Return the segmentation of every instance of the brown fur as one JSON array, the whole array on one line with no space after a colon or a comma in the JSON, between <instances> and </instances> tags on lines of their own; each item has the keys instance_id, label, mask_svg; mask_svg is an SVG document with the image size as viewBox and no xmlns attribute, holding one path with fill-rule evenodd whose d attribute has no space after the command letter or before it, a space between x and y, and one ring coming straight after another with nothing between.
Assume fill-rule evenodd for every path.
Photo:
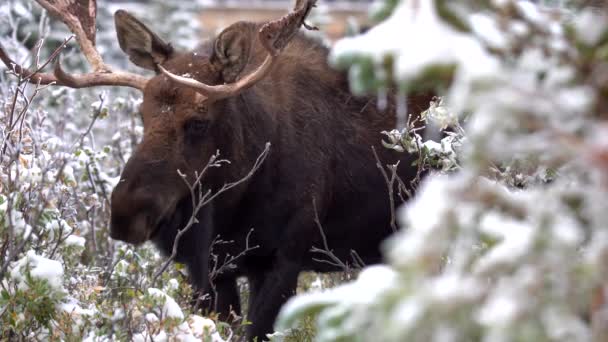
<instances>
[{"instance_id":1,"label":"brown fur","mask_svg":"<svg viewBox=\"0 0 608 342\"><path fill-rule=\"evenodd\" d=\"M212 247L219 260L244 251L247 233L254 228L249 244L259 246L238 259L234 266L214 279L211 306L226 318L231 310L240 314L240 304L236 288L236 277L247 276L250 286L248 339L261 338L268 333L281 305L295 290L298 273L303 270L336 271L335 267L312 261L311 247L322 247L321 235L314 221L315 209L313 199L330 248L341 260L348 261L352 249L369 265L380 261L379 243L391 233L389 204L385 182L376 165L371 146L375 147L384 163L401 162L399 174L407 184L415 175L414 156L392 152L381 147L382 131L395 127L394 104L384 111L379 111L374 98L352 96L345 74L329 67L327 63L328 49L299 33L282 54L270 74L251 88L234 97L203 105L197 102L194 91L176 84L159 74L146 85L142 109L145 136L123 171L122 178L112 195L112 237L139 244L151 238L164 253L170 254L177 230L183 228L192 211L188 190L177 173L178 169L192 178L194 172L202 170L216 149L232 164L212 170L203 180L202 188L215 190L246 175L267 142L271 143L270 153L263 165L247 182L223 194L199 213L199 222L184 237L178 248L177 260L188 264L193 284L199 293L211 292L208 276L211 240L217 236L232 243ZM171 53L162 65L175 74L189 73L191 77L209 84L219 84L247 74L261 63L266 55L257 38L259 24L237 23L195 52ZM412 111L423 110L428 104L429 96L411 98L408 108ZM144 66L148 61L138 52L138 58ZM192 134L197 121L203 128Z\"/></svg>"}]
</instances>

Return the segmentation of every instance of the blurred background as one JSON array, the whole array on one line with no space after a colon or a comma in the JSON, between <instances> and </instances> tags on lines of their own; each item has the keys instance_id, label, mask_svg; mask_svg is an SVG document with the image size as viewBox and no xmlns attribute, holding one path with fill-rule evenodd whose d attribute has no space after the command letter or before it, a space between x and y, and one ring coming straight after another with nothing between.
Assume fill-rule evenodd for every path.
<instances>
[{"instance_id":1,"label":"blurred background","mask_svg":"<svg viewBox=\"0 0 608 342\"><path fill-rule=\"evenodd\" d=\"M265 21L282 16L285 12L293 6L293 1L287 0L271 0L267 1L259 0L250 1L238 0L199 0L186 4L181 1L168 1L164 4L169 7L194 9L199 13L197 17L201 25L201 37L206 38L213 36L217 31L237 21L243 20L256 21ZM348 33L353 26L368 24L368 10L372 4L373 0L327 0L320 1L316 10L316 16L312 18L316 25L321 25L328 38L334 41ZM112 6L127 8L136 13L149 4L154 4L155 0L113 0L106 2ZM165 15L173 15L170 11Z\"/></svg>"}]
</instances>

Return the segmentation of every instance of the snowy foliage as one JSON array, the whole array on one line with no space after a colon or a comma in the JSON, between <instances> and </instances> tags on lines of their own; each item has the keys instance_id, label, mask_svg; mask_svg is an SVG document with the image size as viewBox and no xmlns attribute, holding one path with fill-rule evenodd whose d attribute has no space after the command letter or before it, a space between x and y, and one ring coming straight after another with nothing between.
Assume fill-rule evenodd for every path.
<instances>
[{"instance_id":1,"label":"snowy foliage","mask_svg":"<svg viewBox=\"0 0 608 342\"><path fill-rule=\"evenodd\" d=\"M228 334L221 324L191 313L191 290L181 265L170 268L156 279L154 275L165 260L150 244L138 247L114 242L108 236L109 196L122 168L140 139L143 131L138 111L141 95L126 89L102 88L76 90L58 87L40 87L20 81L1 64L0 69L0 340L72 340L99 341L132 340L223 341ZM39 39L45 38L39 55L42 63L69 33L60 22L50 20L33 0L8 0L0 3L0 42L13 59L30 66ZM130 3L120 3L159 29L167 40L193 48L198 40L197 32L196 3L178 5L159 1L150 1L145 10ZM117 46L112 15L115 8L111 6L99 6L97 42L104 59L112 65L127 69L127 59ZM65 69L84 72L85 65L74 44L62 52Z\"/></svg>"},{"instance_id":2,"label":"snowy foliage","mask_svg":"<svg viewBox=\"0 0 608 342\"><path fill-rule=\"evenodd\" d=\"M323 292L298 296L285 305L277 323L277 331L295 327L299 319L311 314L316 317L319 341L602 341L608 339L608 305L606 301L608 234L605 227L608 220L608 102L608 19L606 8L555 7L524 1L503 0L485 1L386 1L377 9L386 19L364 34L338 42L331 57L339 67L348 67L355 92L383 91L395 81L403 94L414 89L433 87L443 98L427 111L439 127L453 127L444 137L457 144L427 142L408 128L386 133L385 147L414 153L424 147L443 157L439 169L424 180L414 198L398 213L401 230L383 245L387 266L365 268L356 282Z\"/></svg>"}]
</instances>

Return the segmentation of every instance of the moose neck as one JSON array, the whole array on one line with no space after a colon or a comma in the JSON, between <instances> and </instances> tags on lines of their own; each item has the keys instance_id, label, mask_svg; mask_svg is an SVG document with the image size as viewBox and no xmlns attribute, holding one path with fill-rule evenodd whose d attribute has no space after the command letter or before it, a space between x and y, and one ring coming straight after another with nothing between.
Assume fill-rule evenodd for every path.
<instances>
[{"instance_id":1,"label":"moose neck","mask_svg":"<svg viewBox=\"0 0 608 342\"><path fill-rule=\"evenodd\" d=\"M213 106L217 116L211 130L211 139L215 144L214 148L220 152L219 159L227 159L230 163L210 170L209 184L213 190L217 190L226 184L240 180L248 174L257 159L264 150L267 143L271 144L269 157L265 161L262 167L272 159L272 153L277 138L276 133L278 129L277 122L273 120L274 114L265 112L263 107L256 101L252 101L247 92L238 96L220 101ZM225 196L220 197L235 197L239 193L246 190L249 180ZM251 179L255 178L255 173Z\"/></svg>"}]
</instances>

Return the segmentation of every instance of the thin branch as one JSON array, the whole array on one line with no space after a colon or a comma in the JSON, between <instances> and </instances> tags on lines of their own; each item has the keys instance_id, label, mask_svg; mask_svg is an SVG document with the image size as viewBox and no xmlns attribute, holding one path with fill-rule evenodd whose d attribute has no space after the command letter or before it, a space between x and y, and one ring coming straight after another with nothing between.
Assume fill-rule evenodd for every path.
<instances>
[{"instance_id":1,"label":"thin branch","mask_svg":"<svg viewBox=\"0 0 608 342\"><path fill-rule=\"evenodd\" d=\"M252 227L245 238L245 248L235 256L231 256L230 254L226 254L221 266L218 262L218 256L212 252L215 245L234 243L234 241L224 241L219 239L219 236L216 237L211 245L209 254L213 260L213 266L208 275L210 287L214 294L214 300L213 307L215 311L217 308L218 295L214 281L218 275L222 273L226 270L235 267L235 262L239 259L243 257L251 251L261 247L258 245L250 246L250 237L254 230ZM233 312L233 314L235 321L241 318ZM202 294L201 300L205 299L206 294Z\"/></svg>"},{"instance_id":2,"label":"thin branch","mask_svg":"<svg viewBox=\"0 0 608 342\"><path fill-rule=\"evenodd\" d=\"M35 71L29 71L11 59L6 53L2 45L0 43L0 60L2 60L5 65L9 67L12 73L20 77L24 81L40 85L53 84L62 84L54 74L42 73L40 71L53 61L54 61L59 54L75 36L71 35L63 41L61 45L51 53L50 57L41 65L36 67Z\"/></svg>"},{"instance_id":3,"label":"thin branch","mask_svg":"<svg viewBox=\"0 0 608 342\"><path fill-rule=\"evenodd\" d=\"M218 154L212 156L206 166L200 173L196 174L196 179L192 184L187 181L187 177L178 170L179 174L190 190L190 194L193 199L193 211L186 225L183 229L179 230L174 240L172 251L170 256L156 273L153 278L151 284L155 284L162 273L166 270L168 266L176 257L179 243L183 235L188 232L191 227L198 222L197 216L202 207L214 200L218 196L227 191L249 180L262 164L268 155L270 148L270 143L266 143L265 148L257 158L249 172L239 180L231 183L226 183L218 190L212 194L210 189L203 194L199 189L198 203L195 203L197 187L200 187L202 179L210 167L218 167L227 160L217 160Z\"/></svg>"},{"instance_id":4,"label":"thin branch","mask_svg":"<svg viewBox=\"0 0 608 342\"><path fill-rule=\"evenodd\" d=\"M344 273L350 275L356 269L361 268L360 265L364 265L364 263L358 261L361 259L355 251L351 249L351 257L353 257L355 267L354 268L347 263L344 262L337 257L330 248L328 243L327 238L319 218L316 204L316 200L314 197L312 201L314 213L314 221L320 232L322 240L323 248L321 249L314 246L310 249L311 253L317 253L326 256L328 259L311 258L316 262L323 263L342 269Z\"/></svg>"},{"instance_id":5,"label":"thin branch","mask_svg":"<svg viewBox=\"0 0 608 342\"><path fill-rule=\"evenodd\" d=\"M251 228L246 236L245 243L245 249L235 256L227 255L226 256L222 264L218 267L217 261L214 265L213 269L209 272L209 276L210 280L213 280L226 269L232 267L235 261L242 257L246 255L249 251L254 250L260 247L260 245L250 246L250 237L254 230L254 228ZM222 241L218 240L218 244Z\"/></svg>"},{"instance_id":6,"label":"thin branch","mask_svg":"<svg viewBox=\"0 0 608 342\"><path fill-rule=\"evenodd\" d=\"M396 217L395 213L394 192L394 185L396 174L396 166L393 171L392 176L389 178L388 174L382 165L374 146L372 146L372 151L376 160L376 164L377 168L381 171L382 175L384 178L387 185L391 217L390 222L393 232L397 232ZM395 166L399 164L397 163Z\"/></svg>"}]
</instances>

